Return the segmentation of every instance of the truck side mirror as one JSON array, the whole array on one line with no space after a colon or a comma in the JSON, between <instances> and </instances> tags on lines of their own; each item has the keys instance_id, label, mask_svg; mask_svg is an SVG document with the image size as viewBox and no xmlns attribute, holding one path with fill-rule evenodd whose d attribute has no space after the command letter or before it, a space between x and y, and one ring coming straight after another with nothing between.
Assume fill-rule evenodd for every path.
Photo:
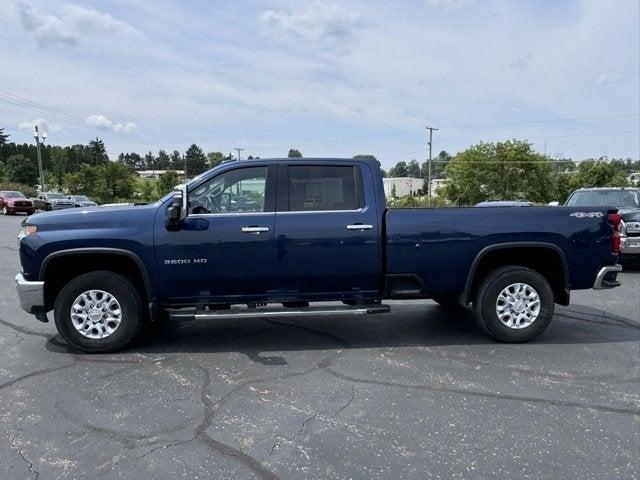
<instances>
[{"instance_id":1,"label":"truck side mirror","mask_svg":"<svg viewBox=\"0 0 640 480\"><path fill-rule=\"evenodd\" d=\"M174 190L173 193L172 201L166 212L166 216L165 225L168 231L176 231L180 229L180 222L187 216L187 192L186 185L178 185Z\"/></svg>"}]
</instances>

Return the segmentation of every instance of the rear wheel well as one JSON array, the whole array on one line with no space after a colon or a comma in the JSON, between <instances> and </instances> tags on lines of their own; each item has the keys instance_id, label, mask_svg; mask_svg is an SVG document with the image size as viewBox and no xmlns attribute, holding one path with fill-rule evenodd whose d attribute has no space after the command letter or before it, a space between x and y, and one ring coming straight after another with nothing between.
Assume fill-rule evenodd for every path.
<instances>
[{"instance_id":1,"label":"rear wheel well","mask_svg":"<svg viewBox=\"0 0 640 480\"><path fill-rule=\"evenodd\" d=\"M549 283L554 295L555 302L566 306L569 302L569 297L565 267L561 254L552 248L542 247L506 247L489 251L481 257L472 273L471 285L467 288L466 299L467 303L473 299L482 280L492 271L502 266L511 265L516 265L528 268L541 274Z\"/></svg>"},{"instance_id":2,"label":"rear wheel well","mask_svg":"<svg viewBox=\"0 0 640 480\"><path fill-rule=\"evenodd\" d=\"M144 302L150 302L146 286L145 277L136 261L124 254L110 253L73 253L56 257L47 262L41 278L45 283L45 307L47 311L52 309L60 290L70 281L80 275L99 270L119 273L130 279L137 287Z\"/></svg>"}]
</instances>

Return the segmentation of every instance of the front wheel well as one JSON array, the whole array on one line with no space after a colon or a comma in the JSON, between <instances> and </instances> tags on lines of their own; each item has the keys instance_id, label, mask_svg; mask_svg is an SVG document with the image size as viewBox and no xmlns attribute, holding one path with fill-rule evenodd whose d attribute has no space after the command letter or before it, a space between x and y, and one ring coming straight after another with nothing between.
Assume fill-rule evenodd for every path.
<instances>
[{"instance_id":1,"label":"front wheel well","mask_svg":"<svg viewBox=\"0 0 640 480\"><path fill-rule=\"evenodd\" d=\"M94 271L109 271L122 274L129 278L137 286L143 301L150 302L148 284L146 278L137 262L132 258L124 254L114 253L71 253L53 258L44 265L44 269L40 277L45 283L45 290L44 295L46 312L51 310L60 291L68 282L80 275Z\"/></svg>"},{"instance_id":2,"label":"front wheel well","mask_svg":"<svg viewBox=\"0 0 640 480\"><path fill-rule=\"evenodd\" d=\"M513 265L525 267L535 271L542 275L549 283L554 295L555 303L569 305L569 294L567 273L563 255L553 248L541 246L534 247L508 247L491 250L485 253L475 264L475 268L472 267L467 285L465 297L466 302L472 301L482 280L492 271L502 266Z\"/></svg>"}]
</instances>

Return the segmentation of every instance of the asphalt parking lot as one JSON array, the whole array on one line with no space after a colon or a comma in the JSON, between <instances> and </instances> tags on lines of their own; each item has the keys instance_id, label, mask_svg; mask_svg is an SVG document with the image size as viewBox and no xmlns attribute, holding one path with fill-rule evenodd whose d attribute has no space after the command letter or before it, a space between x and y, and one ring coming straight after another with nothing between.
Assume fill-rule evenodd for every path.
<instances>
[{"instance_id":1,"label":"asphalt parking lot","mask_svg":"<svg viewBox=\"0 0 640 480\"><path fill-rule=\"evenodd\" d=\"M0 479L105 478L273 479L578 478L637 478L640 474L640 273L622 274L623 287L614 290L574 292L574 306L559 308L549 329L532 344L500 345L481 333L464 310L446 311L431 302L392 303L392 314L343 318L170 322L159 324L125 353L87 356L67 349L52 323L42 324L19 309L12 278L19 269L16 236L22 216L0 218Z\"/></svg>"}]
</instances>

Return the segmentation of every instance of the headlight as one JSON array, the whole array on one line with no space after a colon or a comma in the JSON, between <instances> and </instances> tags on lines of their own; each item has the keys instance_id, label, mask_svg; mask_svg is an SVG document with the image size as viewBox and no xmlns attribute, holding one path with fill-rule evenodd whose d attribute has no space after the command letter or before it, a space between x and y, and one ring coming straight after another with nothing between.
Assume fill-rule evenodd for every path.
<instances>
[{"instance_id":1,"label":"headlight","mask_svg":"<svg viewBox=\"0 0 640 480\"><path fill-rule=\"evenodd\" d=\"M23 238L27 236L35 234L37 231L37 227L34 225L23 225L22 229L21 230L18 235L19 239Z\"/></svg>"},{"instance_id":2,"label":"headlight","mask_svg":"<svg viewBox=\"0 0 640 480\"><path fill-rule=\"evenodd\" d=\"M640 222L636 221L634 221L626 223L626 228L627 232L640 232Z\"/></svg>"}]
</instances>

